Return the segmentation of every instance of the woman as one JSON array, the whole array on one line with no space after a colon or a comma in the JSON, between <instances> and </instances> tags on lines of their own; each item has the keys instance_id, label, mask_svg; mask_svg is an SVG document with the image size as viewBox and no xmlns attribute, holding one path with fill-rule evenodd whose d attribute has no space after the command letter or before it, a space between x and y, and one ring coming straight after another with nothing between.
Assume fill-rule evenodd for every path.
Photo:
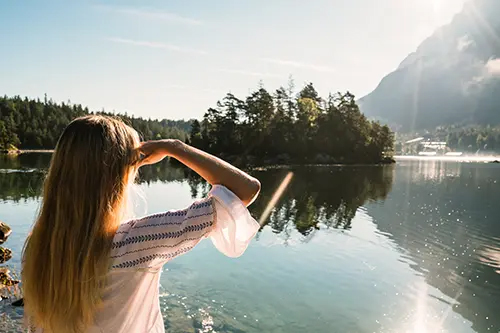
<instances>
[{"instance_id":1,"label":"woman","mask_svg":"<svg viewBox=\"0 0 500 333\"><path fill-rule=\"evenodd\" d=\"M24 247L22 277L25 300L25 316L32 330L45 333L102 332L165 332L159 305L159 273L165 263L193 248L201 239L210 236L215 246L226 255L236 257L242 254L260 226L249 214L246 207L253 202L260 190L260 183L253 177L217 158L176 140L149 141L141 144L137 132L119 120L103 116L87 116L75 120L68 125L57 143L45 184L41 210ZM186 209L166 212L124 222L129 190L141 166L158 162L167 156L175 158L196 172L214 187L206 198L194 203Z\"/></svg>"}]
</instances>

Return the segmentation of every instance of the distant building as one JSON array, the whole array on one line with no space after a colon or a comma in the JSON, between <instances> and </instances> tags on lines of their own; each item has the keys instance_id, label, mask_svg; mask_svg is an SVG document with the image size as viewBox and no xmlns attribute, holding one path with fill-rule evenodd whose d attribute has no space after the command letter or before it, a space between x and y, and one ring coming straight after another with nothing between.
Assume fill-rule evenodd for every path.
<instances>
[{"instance_id":1,"label":"distant building","mask_svg":"<svg viewBox=\"0 0 500 333\"><path fill-rule=\"evenodd\" d=\"M423 137L419 137L405 142L402 150L403 154L410 155L434 156L436 155L459 156L463 154L459 152L451 152L445 141L439 141L431 139L432 138L427 139Z\"/></svg>"}]
</instances>

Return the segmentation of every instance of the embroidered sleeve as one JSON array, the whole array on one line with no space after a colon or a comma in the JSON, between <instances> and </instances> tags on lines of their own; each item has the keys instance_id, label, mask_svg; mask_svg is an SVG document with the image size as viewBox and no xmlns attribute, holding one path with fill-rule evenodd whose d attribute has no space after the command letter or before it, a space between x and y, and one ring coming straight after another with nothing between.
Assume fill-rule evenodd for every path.
<instances>
[{"instance_id":1,"label":"embroidered sleeve","mask_svg":"<svg viewBox=\"0 0 500 333\"><path fill-rule=\"evenodd\" d=\"M194 203L186 209L155 214L123 224L118 230L113 243L111 255L112 263L111 269L142 268L157 268L170 260L191 250L202 239L210 236L215 246L223 253L231 257L236 257L242 254L259 228L258 224L253 219L244 205L231 191L221 186L214 186L207 198Z\"/></svg>"}]
</instances>

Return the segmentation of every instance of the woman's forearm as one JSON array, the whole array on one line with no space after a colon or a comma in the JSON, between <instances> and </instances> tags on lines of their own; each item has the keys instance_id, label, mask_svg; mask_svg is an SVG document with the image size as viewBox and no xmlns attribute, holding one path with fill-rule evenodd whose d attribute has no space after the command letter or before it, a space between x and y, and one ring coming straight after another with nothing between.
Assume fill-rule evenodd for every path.
<instances>
[{"instance_id":1,"label":"woman's forearm","mask_svg":"<svg viewBox=\"0 0 500 333\"><path fill-rule=\"evenodd\" d=\"M166 154L178 160L197 173L212 185L222 185L226 187L238 196L247 207L254 201L260 190L260 182L255 178L219 158L198 149L190 146L178 140L164 140Z\"/></svg>"}]
</instances>

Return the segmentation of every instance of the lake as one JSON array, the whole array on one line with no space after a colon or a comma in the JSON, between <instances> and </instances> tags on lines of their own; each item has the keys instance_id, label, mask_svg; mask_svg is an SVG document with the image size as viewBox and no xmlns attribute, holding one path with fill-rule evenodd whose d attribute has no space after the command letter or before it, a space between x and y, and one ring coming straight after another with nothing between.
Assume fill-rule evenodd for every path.
<instances>
[{"instance_id":1,"label":"lake","mask_svg":"<svg viewBox=\"0 0 500 333\"><path fill-rule=\"evenodd\" d=\"M263 226L245 254L239 259L225 258L207 239L192 251L166 264L161 279L162 296L160 301L167 332L455 332L500 332L500 164L470 163L416 160L399 162L396 166L374 167L304 167L291 170L275 169L252 172L262 183L262 193L250 210L257 220L263 219ZM43 177L51 155L26 154L16 158L0 156L0 219L13 227L13 234L5 245L15 251L9 266L19 268L22 245L39 206ZM135 208L140 213L182 208L208 192L208 186L182 168L163 163L144 169L137 186L145 199L139 200ZM1 331L18 332L22 309L13 309L0 302ZM279 198L274 194L287 175L290 182Z\"/></svg>"}]
</instances>

